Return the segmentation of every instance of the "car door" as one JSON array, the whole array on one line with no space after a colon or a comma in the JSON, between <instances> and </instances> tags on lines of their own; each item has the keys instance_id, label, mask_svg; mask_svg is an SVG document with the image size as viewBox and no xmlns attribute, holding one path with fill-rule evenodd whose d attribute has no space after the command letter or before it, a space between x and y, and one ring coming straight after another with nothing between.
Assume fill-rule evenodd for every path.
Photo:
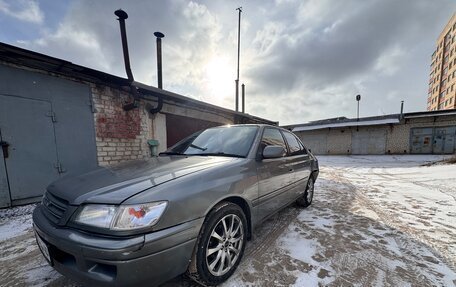
<instances>
[{"instance_id":1,"label":"car door","mask_svg":"<svg viewBox=\"0 0 456 287\"><path fill-rule=\"evenodd\" d=\"M290 202L290 195L288 192L294 180L293 170L289 162L289 158L285 156L280 158L266 159L260 159L257 163L258 189L259 194L257 207L259 220L273 213ZM287 147L284 139L279 129L271 127L268 127L264 129L258 152L262 155L264 148L269 145L276 145L283 146L287 152Z\"/></svg>"},{"instance_id":2,"label":"car door","mask_svg":"<svg viewBox=\"0 0 456 287\"><path fill-rule=\"evenodd\" d=\"M294 186L292 192L297 196L305 190L308 179L311 173L311 160L310 156L307 152L303 145L297 137L293 134L287 131L282 131L285 139L288 146L288 165L293 171L292 173Z\"/></svg>"}]
</instances>

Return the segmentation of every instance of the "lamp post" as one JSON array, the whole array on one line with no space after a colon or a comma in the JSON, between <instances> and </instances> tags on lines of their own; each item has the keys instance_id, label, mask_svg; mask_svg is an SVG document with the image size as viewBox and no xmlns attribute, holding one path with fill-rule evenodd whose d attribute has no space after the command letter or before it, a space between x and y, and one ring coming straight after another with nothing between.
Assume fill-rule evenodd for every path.
<instances>
[{"instance_id":1,"label":"lamp post","mask_svg":"<svg viewBox=\"0 0 456 287\"><path fill-rule=\"evenodd\" d=\"M359 122L359 104L361 99L361 95L357 94L359 95L356 95L357 107L357 122ZM359 130L358 123L357 125L357 131Z\"/></svg>"},{"instance_id":2,"label":"lamp post","mask_svg":"<svg viewBox=\"0 0 456 287\"><path fill-rule=\"evenodd\" d=\"M359 95L356 95L357 107L357 121L359 121L359 103L361 99L361 95L357 94Z\"/></svg>"}]
</instances>

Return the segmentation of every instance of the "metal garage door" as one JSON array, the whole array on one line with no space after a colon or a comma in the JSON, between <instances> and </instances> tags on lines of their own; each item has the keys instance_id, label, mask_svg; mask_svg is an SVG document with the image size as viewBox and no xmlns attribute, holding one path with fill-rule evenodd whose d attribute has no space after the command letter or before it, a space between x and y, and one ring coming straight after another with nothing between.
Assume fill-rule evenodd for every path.
<instances>
[{"instance_id":1,"label":"metal garage door","mask_svg":"<svg viewBox=\"0 0 456 287\"><path fill-rule=\"evenodd\" d=\"M86 84L40 73L0 65L0 95L4 95L0 98L0 126L3 140L9 143L7 160L0 154L0 206L16 205L36 201L43 193L47 184L58 176L89 171L97 166L95 134L90 87Z\"/></svg>"},{"instance_id":2,"label":"metal garage door","mask_svg":"<svg viewBox=\"0 0 456 287\"><path fill-rule=\"evenodd\" d=\"M440 127L414 128L411 130L410 139L411 149L410 147L410 152L416 154L451 154L455 152L455 147L456 127L452 126L453 127Z\"/></svg>"},{"instance_id":3,"label":"metal garage door","mask_svg":"<svg viewBox=\"0 0 456 287\"><path fill-rule=\"evenodd\" d=\"M440 128L435 128L434 133L433 149L433 153L440 154L451 154L454 152L455 146L455 133L456 127L442 127Z\"/></svg>"},{"instance_id":4,"label":"metal garage door","mask_svg":"<svg viewBox=\"0 0 456 287\"><path fill-rule=\"evenodd\" d=\"M11 201L15 201L37 197L40 197L48 184L59 177L59 173L55 167L58 163L53 123L51 118L52 110L52 104L46 101L10 96L0 95L0 129L1 139L4 144L3 155L3 167L4 177L8 176L9 190ZM9 205L7 197L2 196L4 202L0 202L0 206L4 207ZM7 186L3 185L0 193L3 195L8 194Z\"/></svg>"},{"instance_id":5,"label":"metal garage door","mask_svg":"<svg viewBox=\"0 0 456 287\"><path fill-rule=\"evenodd\" d=\"M433 132L433 128L415 128L411 130L411 151L409 152L416 154L428 154L432 153L432 144Z\"/></svg>"},{"instance_id":6,"label":"metal garage door","mask_svg":"<svg viewBox=\"0 0 456 287\"><path fill-rule=\"evenodd\" d=\"M352 154L385 154L386 150L386 130L382 129L377 129L373 130L361 130L352 132Z\"/></svg>"}]
</instances>

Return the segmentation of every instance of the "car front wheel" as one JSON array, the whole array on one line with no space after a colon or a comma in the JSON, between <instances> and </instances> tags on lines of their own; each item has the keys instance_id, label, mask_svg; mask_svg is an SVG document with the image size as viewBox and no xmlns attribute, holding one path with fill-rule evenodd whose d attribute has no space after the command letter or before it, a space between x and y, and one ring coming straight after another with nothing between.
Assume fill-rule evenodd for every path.
<instances>
[{"instance_id":1,"label":"car front wheel","mask_svg":"<svg viewBox=\"0 0 456 287\"><path fill-rule=\"evenodd\" d=\"M193 260L195 260L194 269L190 271L190 276L197 281L206 285L216 285L221 283L231 276L239 264L244 252L247 230L247 220L241 208L235 204L226 202L218 205L210 212L202 228L197 244Z\"/></svg>"}]
</instances>

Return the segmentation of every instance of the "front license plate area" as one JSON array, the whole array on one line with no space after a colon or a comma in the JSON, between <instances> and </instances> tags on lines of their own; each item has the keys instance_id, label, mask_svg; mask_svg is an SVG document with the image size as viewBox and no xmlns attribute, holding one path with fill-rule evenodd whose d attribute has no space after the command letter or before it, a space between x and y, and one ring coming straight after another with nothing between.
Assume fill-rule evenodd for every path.
<instances>
[{"instance_id":1,"label":"front license plate area","mask_svg":"<svg viewBox=\"0 0 456 287\"><path fill-rule=\"evenodd\" d=\"M49 248L47 244L43 241L39 235L35 232L35 236L36 238L37 244L41 252L45 258L51 266L53 265L51 257L49 252Z\"/></svg>"}]
</instances>

